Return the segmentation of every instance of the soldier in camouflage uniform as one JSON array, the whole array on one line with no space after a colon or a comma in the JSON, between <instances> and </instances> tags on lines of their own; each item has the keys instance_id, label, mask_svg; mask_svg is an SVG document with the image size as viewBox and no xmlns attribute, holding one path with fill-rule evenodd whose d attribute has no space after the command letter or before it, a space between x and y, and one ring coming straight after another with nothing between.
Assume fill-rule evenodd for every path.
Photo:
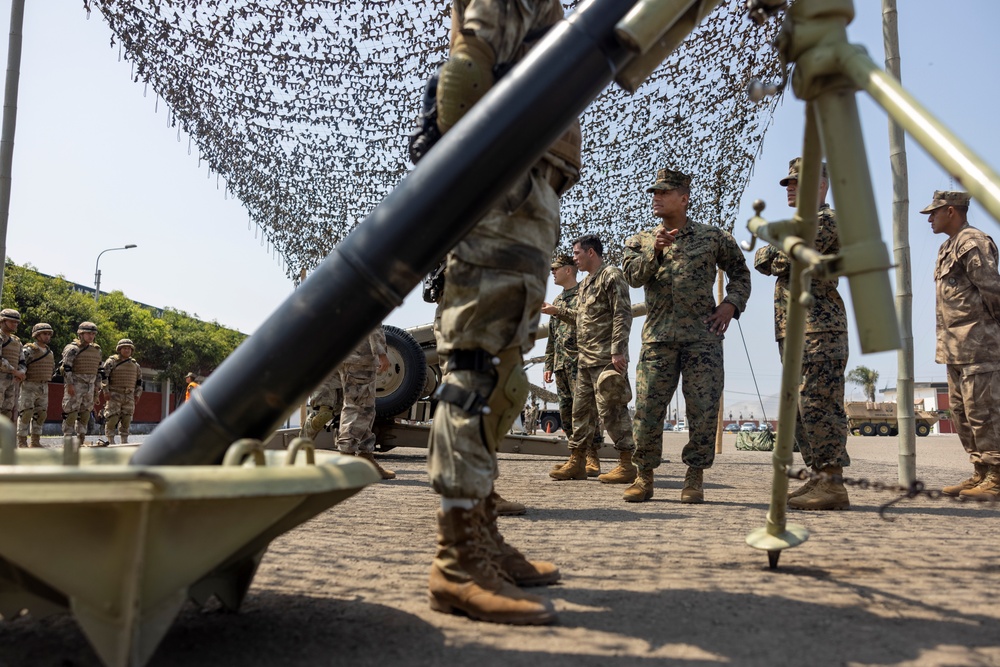
<instances>
[{"instance_id":1,"label":"soldier in camouflage uniform","mask_svg":"<svg viewBox=\"0 0 1000 667\"><path fill-rule=\"evenodd\" d=\"M130 339L121 339L116 346L116 354L111 355L102 365L100 373L103 389L109 395L104 409L105 425L105 433L109 444L115 444L116 427L121 436L123 445L127 443L135 407L143 391L140 365L133 357L134 345Z\"/></svg>"},{"instance_id":2,"label":"soldier in camouflage uniform","mask_svg":"<svg viewBox=\"0 0 1000 667\"><path fill-rule=\"evenodd\" d=\"M17 310L7 308L0 311L0 344L2 348L0 352L0 413L13 420L17 394L21 382L25 376L25 370L21 357L22 345L20 340L15 334L21 318Z\"/></svg>"},{"instance_id":3,"label":"soldier in camouflage uniform","mask_svg":"<svg viewBox=\"0 0 1000 667\"><path fill-rule=\"evenodd\" d=\"M575 317L578 353L578 374L573 403L573 434L569 441L570 458L563 466L548 473L558 481L587 479L586 462L587 449L591 447L599 416L619 453L619 464L609 472L597 477L602 483L632 483L637 472L632 462L632 453L635 448L627 406L632 393L616 391L609 394L599 381L606 370L619 374L624 381L620 384L627 388L628 343L632 320L631 305L628 286L619 268L603 263L603 244L596 235L587 234L574 241L573 256L578 267L589 274L580 284L576 311L546 303L542 312L561 319ZM610 382L607 386L620 386Z\"/></svg>"},{"instance_id":4,"label":"soldier in camouflage uniform","mask_svg":"<svg viewBox=\"0 0 1000 667\"><path fill-rule=\"evenodd\" d=\"M930 204L920 212L928 214L932 232L950 237L940 246L935 270L937 337L936 361L947 366L950 405L956 430L974 468L974 474L966 480L942 490L948 495L979 499L996 499L1000 494L1000 353L1000 275L998 271L998 249L992 238L967 223L970 195L966 192L936 191Z\"/></svg>"},{"instance_id":5,"label":"soldier in camouflage uniform","mask_svg":"<svg viewBox=\"0 0 1000 667\"><path fill-rule=\"evenodd\" d=\"M837 288L838 278L811 281L813 304L806 312L803 358L795 436L804 462L811 470L839 476L851 462L846 449L848 424L844 408L845 374L848 355L847 321L845 307ZM775 334L779 347L779 354L783 355L788 302L791 261L785 253L768 244L756 252L754 266L760 273L776 276L774 298ZM839 480L811 480L789 495L788 508L807 510L833 510L850 508L846 487ZM825 162L822 167L818 200L820 204L814 248L822 254L838 254L840 249L835 213L825 201L829 186ZM779 182L786 188L788 206L796 207L801 157L790 161L788 175Z\"/></svg>"},{"instance_id":6,"label":"soldier in camouflage uniform","mask_svg":"<svg viewBox=\"0 0 1000 667\"><path fill-rule=\"evenodd\" d=\"M22 349L22 359L25 369L25 377L21 385L18 407L17 440L19 448L28 446L27 439L30 429L31 441L30 447L41 447L40 439L48 411L48 385L52 378L55 362L54 352L49 346L53 333L52 327L46 323L38 323L32 327L33 342L24 345Z\"/></svg>"},{"instance_id":7,"label":"soldier in camouflage uniform","mask_svg":"<svg viewBox=\"0 0 1000 667\"><path fill-rule=\"evenodd\" d=\"M372 430L375 417L376 383L377 375L388 370L390 364L387 354L385 332L379 325L340 365L331 372L309 400L306 420L301 431L303 437L314 438L336 414L340 415L338 434L336 440L338 450L344 454L364 458L376 467L382 479L394 479L397 475L392 471L384 469L374 458L376 438Z\"/></svg>"},{"instance_id":8,"label":"soldier in camouflage uniform","mask_svg":"<svg viewBox=\"0 0 1000 667\"><path fill-rule=\"evenodd\" d=\"M496 449L522 408L529 389L521 355L532 348L551 255L556 245L559 229L559 196L579 179L580 157L579 123L574 123L480 220L447 257L437 345L444 372L429 441L428 469L433 489L442 496L437 549L428 584L432 609L445 612L460 611L481 621L540 625L556 620L551 601L522 592L516 585L539 585L558 581L559 571L550 563L528 561L499 535L492 498L493 483L497 475ZM559 0L509 3L501 0L463 0L452 5L450 54L441 70L437 93L437 126L446 134L510 66L522 59L530 47L564 15Z\"/></svg>"},{"instance_id":9,"label":"soldier in camouflage uniform","mask_svg":"<svg viewBox=\"0 0 1000 667\"><path fill-rule=\"evenodd\" d=\"M703 471L714 463L715 437L724 382L723 336L731 320L745 310L751 287L750 274L742 253L732 236L717 226L699 223L687 217L691 177L673 169L660 169L646 193L652 193L653 215L661 219L659 227L632 236L625 241L623 271L630 286L643 288L648 312L642 333L642 348L637 370L637 399L633 429L637 447L634 459L640 475L624 495L626 502L643 502L653 496L653 470L661 464L663 429L666 412L682 375L690 439L681 452L687 470L680 500L686 503L703 503ZM719 268L728 275L727 296L717 307L712 293Z\"/></svg>"},{"instance_id":10,"label":"soldier in camouflage uniform","mask_svg":"<svg viewBox=\"0 0 1000 667\"><path fill-rule=\"evenodd\" d=\"M63 416L62 429L63 435L77 435L81 446L85 439L90 415L100 390L98 373L102 359L101 347L96 343L97 327L93 322L84 322L79 325L77 338L65 347L62 354L62 365L64 380L64 393L62 403Z\"/></svg>"}]
</instances>

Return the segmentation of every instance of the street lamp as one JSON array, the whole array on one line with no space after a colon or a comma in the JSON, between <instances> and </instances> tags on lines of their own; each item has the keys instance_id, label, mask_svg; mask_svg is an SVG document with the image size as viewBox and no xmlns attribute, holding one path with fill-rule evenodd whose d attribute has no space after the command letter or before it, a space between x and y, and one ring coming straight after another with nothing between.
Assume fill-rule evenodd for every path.
<instances>
[{"instance_id":1,"label":"street lamp","mask_svg":"<svg viewBox=\"0 0 1000 667\"><path fill-rule=\"evenodd\" d=\"M97 261L95 264L95 289L94 293L95 303L98 303L101 277L101 272L99 268L99 263L101 256L106 252L117 250L126 250L138 247L134 244L129 244L122 247L111 248L101 251L97 257Z\"/></svg>"}]
</instances>

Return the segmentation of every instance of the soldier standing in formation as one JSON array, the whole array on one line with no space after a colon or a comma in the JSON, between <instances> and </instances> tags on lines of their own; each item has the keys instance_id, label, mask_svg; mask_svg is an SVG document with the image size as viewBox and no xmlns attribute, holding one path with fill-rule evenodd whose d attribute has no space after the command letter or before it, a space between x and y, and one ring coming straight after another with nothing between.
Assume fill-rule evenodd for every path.
<instances>
[{"instance_id":1,"label":"soldier standing in formation","mask_svg":"<svg viewBox=\"0 0 1000 667\"><path fill-rule=\"evenodd\" d=\"M545 292L545 277L559 233L559 196L578 180L580 163L579 124L575 124L479 221L476 226L448 255L437 345L445 375L435 395L438 401L429 441L428 470L433 488L442 498L438 519L438 549L430 571L429 591L432 610L463 613L478 620L522 624L550 624L556 617L550 600L523 592L518 586L549 584L559 580L558 569L550 563L528 561L499 534L492 498L493 484L498 472L495 450L523 407L529 386L523 367L523 353L531 349ZM442 67L437 92L437 123L441 133L447 133L509 67L519 61L548 28L564 17L559 0L511 3L499 0L465 0L453 3L449 60Z\"/></svg>"},{"instance_id":2,"label":"soldier standing in formation","mask_svg":"<svg viewBox=\"0 0 1000 667\"><path fill-rule=\"evenodd\" d=\"M85 440L89 419L99 391L98 373L102 359L101 347L95 341L98 329L95 323L87 321L81 323L78 328L77 337L63 349L62 364L64 379L64 394L62 402L63 417L62 428L63 435L77 435L81 446Z\"/></svg>"},{"instance_id":3,"label":"soldier standing in formation","mask_svg":"<svg viewBox=\"0 0 1000 667\"><path fill-rule=\"evenodd\" d=\"M396 473L383 468L374 457L376 438L372 430L375 417L376 383L377 375L388 370L390 363L387 355L385 333L379 325L324 381L309 399L307 417L301 431L303 436L313 439L335 415L340 414L339 429L336 441L338 449L343 454L362 457L376 467L382 479L395 479Z\"/></svg>"},{"instance_id":4,"label":"soldier standing in formation","mask_svg":"<svg viewBox=\"0 0 1000 667\"><path fill-rule=\"evenodd\" d=\"M630 286L643 287L648 312L642 333L642 348L637 370L637 394L634 430L637 447L634 461L640 472L634 484L625 492L624 499L633 503L647 500L653 496L653 470L661 464L664 414L682 376L690 437L681 454L687 468L680 501L687 503L703 503L703 471L714 463L716 428L724 382L722 338L732 318L744 311L751 291L750 274L742 253L732 236L718 227L695 222L687 216L691 178L679 171L661 168L646 193L652 193L653 215L661 219L661 226L626 239L623 270ZM719 267L728 275L727 295L717 307L712 292Z\"/></svg>"},{"instance_id":5,"label":"soldier standing in formation","mask_svg":"<svg viewBox=\"0 0 1000 667\"><path fill-rule=\"evenodd\" d=\"M850 508L848 493L840 478L850 462L846 447L848 423L844 408L845 376L848 354L847 320L845 306L837 288L838 278L811 281L813 304L806 312L804 344L795 437L805 464L813 471L838 477L811 480L789 495L788 508L805 510L837 510ZM779 347L779 354L783 355L789 292L791 261L785 253L770 244L756 251L754 266L762 274L776 276L774 299L775 334ZM835 214L826 201L829 185L825 162L822 167L818 199L819 203L818 224L814 247L821 254L835 254L841 251ZM779 182L786 188L788 206L796 207L801 157L790 161L788 175Z\"/></svg>"},{"instance_id":6,"label":"soldier standing in formation","mask_svg":"<svg viewBox=\"0 0 1000 667\"><path fill-rule=\"evenodd\" d=\"M127 443L135 407L143 391L140 365L133 357L134 345L130 339L121 339L116 346L116 354L111 355L102 365L100 373L104 390L108 392L108 399L104 409L105 423L105 434L109 444L115 444L116 426L121 436L123 445Z\"/></svg>"},{"instance_id":7,"label":"soldier standing in formation","mask_svg":"<svg viewBox=\"0 0 1000 667\"><path fill-rule=\"evenodd\" d=\"M17 310L7 308L0 311L0 361L0 413L13 420L19 386L25 375L25 369L21 358L22 346L21 342L15 333L20 322L20 316Z\"/></svg>"},{"instance_id":8,"label":"soldier standing in formation","mask_svg":"<svg viewBox=\"0 0 1000 667\"><path fill-rule=\"evenodd\" d=\"M932 202L920 212L929 215L929 222L934 234L946 234L948 238L939 249L935 271L937 336L936 361L947 366L950 405L956 430L974 468L974 474L965 481L942 489L945 494L978 499L994 499L1000 496L1000 401L996 387L1000 385L1000 275L998 271L998 249L992 238L967 223L970 196L967 192L935 191Z\"/></svg>"},{"instance_id":9,"label":"soldier standing in formation","mask_svg":"<svg viewBox=\"0 0 1000 667\"><path fill-rule=\"evenodd\" d=\"M596 235L588 234L574 240L573 254L576 265L589 275L581 282L575 312L546 303L541 312L564 319L568 316L575 316L578 354L578 373L573 402L573 434L569 442L570 458L563 466L548 473L556 481L587 479L586 462L588 448L592 447L598 416L610 435L619 454L619 465L609 472L597 477L603 483L632 483L636 477L636 469L631 460L635 448L627 406L631 396L627 376L629 335L633 318L628 286L621 270L603 262L603 244Z\"/></svg>"},{"instance_id":10,"label":"soldier standing in formation","mask_svg":"<svg viewBox=\"0 0 1000 667\"><path fill-rule=\"evenodd\" d=\"M48 323L38 323L32 327L33 342L24 345L22 349L22 358L25 368L25 376L21 387L18 407L17 442L19 447L28 447L27 438L30 429L31 438L30 447L41 447L40 439L48 410L48 385L52 378L55 362L54 352L49 346L54 330Z\"/></svg>"}]
</instances>

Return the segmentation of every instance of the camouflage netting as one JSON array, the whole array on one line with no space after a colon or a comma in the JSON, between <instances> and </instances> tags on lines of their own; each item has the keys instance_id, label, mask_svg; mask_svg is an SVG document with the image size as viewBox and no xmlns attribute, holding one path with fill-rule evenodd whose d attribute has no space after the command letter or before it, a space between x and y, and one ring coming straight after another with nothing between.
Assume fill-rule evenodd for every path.
<instances>
[{"instance_id":1,"label":"camouflage netting","mask_svg":"<svg viewBox=\"0 0 1000 667\"><path fill-rule=\"evenodd\" d=\"M244 203L264 247L281 260L290 278L316 265L374 208L411 167L406 157L407 136L413 129L425 78L445 59L450 14L447 1L396 0L374 3L361 0L84 0L85 7L98 9L114 32L110 42L133 64L133 80L147 84L167 104L172 122L189 135L203 160L223 179L227 192ZM774 20L759 28L746 18L742 1L727 0L635 95L612 86L589 108L584 118L584 172L582 181L563 199L564 241L589 231L604 235L612 261L626 236L653 223L644 189L657 166L669 165L694 175L691 218L732 229L740 200L776 101L753 105L743 92L749 78L777 79L778 64L768 45L777 28Z\"/></svg>"}]
</instances>

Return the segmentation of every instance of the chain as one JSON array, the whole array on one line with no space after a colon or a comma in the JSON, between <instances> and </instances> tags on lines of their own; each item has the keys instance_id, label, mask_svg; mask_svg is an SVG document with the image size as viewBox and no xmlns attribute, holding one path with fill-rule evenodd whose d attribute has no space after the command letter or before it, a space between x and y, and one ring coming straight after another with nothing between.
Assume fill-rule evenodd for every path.
<instances>
[{"instance_id":1,"label":"chain","mask_svg":"<svg viewBox=\"0 0 1000 667\"><path fill-rule=\"evenodd\" d=\"M851 478L840 475L814 471L804 467L794 471L791 466L785 466L786 475L791 479L796 479L806 481L829 481L864 490L897 493L897 497L879 506L879 517L890 522L896 520L884 514L887 510L904 499L911 499L922 497L932 500L948 500L961 503L974 502L994 505L1000 502L1000 497L960 496L951 496L938 489L928 488L921 480L915 480L907 486L870 480L863 478Z\"/></svg>"}]
</instances>

